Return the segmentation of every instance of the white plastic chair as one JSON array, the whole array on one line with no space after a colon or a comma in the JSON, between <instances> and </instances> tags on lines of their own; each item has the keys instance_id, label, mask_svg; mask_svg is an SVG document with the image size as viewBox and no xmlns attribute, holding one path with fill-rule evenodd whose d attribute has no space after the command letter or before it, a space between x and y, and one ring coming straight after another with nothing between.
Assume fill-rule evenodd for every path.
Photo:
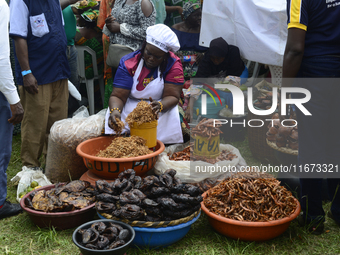
<instances>
[{"instance_id":1,"label":"white plastic chair","mask_svg":"<svg viewBox=\"0 0 340 255\"><path fill-rule=\"evenodd\" d=\"M255 84L255 82L258 77L258 76L260 69L260 64L257 62L255 62L254 70L253 71L252 76L248 78L247 82L244 84L248 87L253 87ZM249 68L252 63L252 61L248 60L246 66L248 69L249 71Z\"/></svg>"},{"instance_id":2,"label":"white plastic chair","mask_svg":"<svg viewBox=\"0 0 340 255\"><path fill-rule=\"evenodd\" d=\"M279 86L280 88L282 85L282 66L279 66L269 65L269 67L271 74L272 79L272 83Z\"/></svg>"},{"instance_id":3,"label":"white plastic chair","mask_svg":"<svg viewBox=\"0 0 340 255\"><path fill-rule=\"evenodd\" d=\"M82 46L76 45L76 47L78 55L77 63L78 73L80 81L80 83L85 83L88 97L90 115L94 114L95 113L94 104L94 80L98 80L99 81L100 89L103 105L104 105L104 85L103 74L98 74L96 52L87 46ZM94 77L90 79L87 79L85 75L85 52L89 53L92 57L92 58Z\"/></svg>"}]
</instances>

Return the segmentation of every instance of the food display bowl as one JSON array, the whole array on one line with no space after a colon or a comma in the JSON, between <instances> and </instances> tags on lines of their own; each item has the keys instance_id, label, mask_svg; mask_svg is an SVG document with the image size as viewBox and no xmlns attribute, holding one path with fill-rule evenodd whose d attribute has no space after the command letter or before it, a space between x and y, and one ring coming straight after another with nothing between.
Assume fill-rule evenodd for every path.
<instances>
[{"instance_id":1,"label":"food display bowl","mask_svg":"<svg viewBox=\"0 0 340 255\"><path fill-rule=\"evenodd\" d=\"M158 158L159 154L163 152L165 148L164 144L161 141L157 140L157 144L153 153L146 155L137 157L125 158L106 158L94 156L100 151L106 149L116 137L112 136L102 136L97 138L93 138L83 142L78 145L76 150L78 154L82 157L87 168L93 173L97 176L101 177L105 179L112 179L117 178L119 174L125 170L129 169L133 169L136 173L136 175L143 176L147 174L147 172L153 168Z\"/></svg>"},{"instance_id":2,"label":"food display bowl","mask_svg":"<svg viewBox=\"0 0 340 255\"><path fill-rule=\"evenodd\" d=\"M95 209L95 203L92 204L82 209L66 212L46 212L34 210L29 208L25 205L24 201L33 191L31 191L22 197L20 201L20 205L25 212L27 212L32 221L40 228L49 228L53 227L56 229L61 230L73 228L78 226L93 219L96 212ZM35 190L34 191L45 190L49 190L55 187L53 183L52 185L47 185Z\"/></svg>"},{"instance_id":3,"label":"food display bowl","mask_svg":"<svg viewBox=\"0 0 340 255\"><path fill-rule=\"evenodd\" d=\"M287 217L282 219L265 222L253 222L239 221L226 218L213 213L208 210L205 206L203 200L201 203L201 208L208 217L208 221L215 230L223 235L234 239L238 239L242 241L264 241L272 239L282 234L289 226L292 220L294 220L299 214L301 209L300 204L297 199L294 198L297 205L296 211L291 215ZM206 196L206 192L202 195L204 199Z\"/></svg>"},{"instance_id":4,"label":"food display bowl","mask_svg":"<svg viewBox=\"0 0 340 255\"><path fill-rule=\"evenodd\" d=\"M189 221L184 223L173 226L163 227L158 228L144 227L132 227L134 230L136 235L134 241L133 239L132 245L136 246L140 248L146 248L155 249L164 247L169 246L180 240L187 234L190 229L192 224L200 218L201 212L196 217ZM98 213L98 217L105 219L102 215Z\"/></svg>"},{"instance_id":5,"label":"food display bowl","mask_svg":"<svg viewBox=\"0 0 340 255\"><path fill-rule=\"evenodd\" d=\"M135 237L135 232L133 228L129 225L125 223L118 221L107 219L98 219L100 220L96 220L85 223L80 226L73 232L72 239L74 243L80 250L82 255L86 255L105 254L110 254L121 255L125 254ZM102 222L106 223L111 222L120 226L129 231L130 238L129 239L125 244L119 247L113 249L105 250L93 250L85 247L80 244L81 239L82 237L80 233L78 233L78 230L82 229L86 229L90 228L92 224L97 222Z\"/></svg>"}]
</instances>

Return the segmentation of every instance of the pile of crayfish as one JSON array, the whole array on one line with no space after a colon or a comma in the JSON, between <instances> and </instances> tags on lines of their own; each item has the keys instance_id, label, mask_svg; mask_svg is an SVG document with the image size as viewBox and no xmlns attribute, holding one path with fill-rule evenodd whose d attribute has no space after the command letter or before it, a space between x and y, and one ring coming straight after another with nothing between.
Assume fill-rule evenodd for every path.
<instances>
[{"instance_id":1,"label":"pile of crayfish","mask_svg":"<svg viewBox=\"0 0 340 255\"><path fill-rule=\"evenodd\" d=\"M289 216L295 212L297 207L296 201L291 192L284 187L280 185L280 181L274 178L235 178L229 177L208 191L205 199L204 197L204 204L209 211L220 216L235 220L242 221L263 222L281 219Z\"/></svg>"}]
</instances>

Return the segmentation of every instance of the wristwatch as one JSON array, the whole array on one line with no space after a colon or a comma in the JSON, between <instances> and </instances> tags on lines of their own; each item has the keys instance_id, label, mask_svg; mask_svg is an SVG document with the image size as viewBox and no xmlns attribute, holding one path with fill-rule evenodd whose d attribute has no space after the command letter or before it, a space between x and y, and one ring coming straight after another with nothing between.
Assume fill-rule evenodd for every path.
<instances>
[{"instance_id":1,"label":"wristwatch","mask_svg":"<svg viewBox=\"0 0 340 255\"><path fill-rule=\"evenodd\" d=\"M21 72L23 77L26 76L26 75L31 73L31 70L25 70Z\"/></svg>"}]
</instances>

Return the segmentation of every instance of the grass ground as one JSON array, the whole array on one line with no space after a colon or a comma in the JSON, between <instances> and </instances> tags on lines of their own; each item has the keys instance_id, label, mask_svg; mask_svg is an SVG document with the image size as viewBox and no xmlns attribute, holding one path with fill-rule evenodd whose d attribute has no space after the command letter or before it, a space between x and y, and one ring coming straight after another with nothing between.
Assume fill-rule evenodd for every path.
<instances>
[{"instance_id":1,"label":"grass ground","mask_svg":"<svg viewBox=\"0 0 340 255\"><path fill-rule=\"evenodd\" d=\"M261 243L237 241L221 235L214 231L209 224L206 216L202 214L199 220L193 224L188 234L180 241L173 245L166 248L155 250L140 250L132 247L126 254L186 254L190 255L203 254L340 254L340 228L331 219L327 218L325 224L326 233L319 236L311 235L302 228L294 220L285 233L275 239ZM40 229L34 225L26 213L20 215L4 219L0 221L0 254L30 255L57 254L77 255L81 253L72 241L72 234L74 229L59 231L52 229ZM7 171L8 177L8 197L11 202L15 202L16 191L16 187L11 184L10 180L17 172L21 170L20 151L20 136L18 135L13 137L13 150L11 160ZM246 140L232 144L239 149L242 155L250 166L259 165L259 161L252 157ZM325 203L324 208L327 213L330 207L330 203Z\"/></svg>"}]
</instances>

